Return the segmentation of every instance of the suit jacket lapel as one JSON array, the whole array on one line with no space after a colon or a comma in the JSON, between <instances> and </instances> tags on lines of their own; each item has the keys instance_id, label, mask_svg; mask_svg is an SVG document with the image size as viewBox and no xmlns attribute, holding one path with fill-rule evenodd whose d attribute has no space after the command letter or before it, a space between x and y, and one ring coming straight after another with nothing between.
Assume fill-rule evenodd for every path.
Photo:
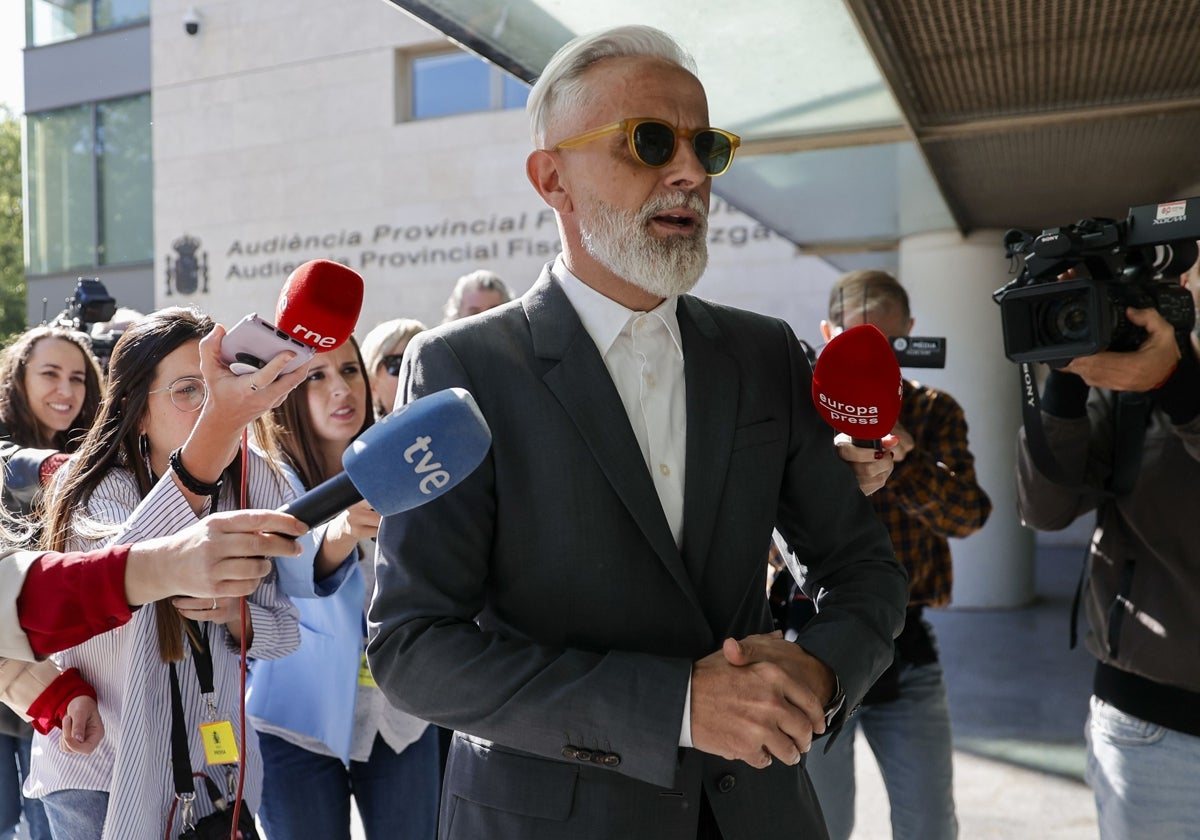
<instances>
[{"instance_id":1,"label":"suit jacket lapel","mask_svg":"<svg viewBox=\"0 0 1200 840\"><path fill-rule=\"evenodd\" d=\"M736 422L739 379L736 363L721 348L721 335L709 314L694 297L681 296L677 310L684 350L687 417L683 553L691 578L699 584L709 555L709 545L726 479Z\"/></svg>"},{"instance_id":2,"label":"suit jacket lapel","mask_svg":"<svg viewBox=\"0 0 1200 840\"><path fill-rule=\"evenodd\" d=\"M601 469L668 570L696 607L701 609L693 585L674 540L623 405L601 356L564 293L545 270L538 282L521 300L529 321L534 352L539 358L555 363L544 375L543 380L575 424Z\"/></svg>"}]
</instances>

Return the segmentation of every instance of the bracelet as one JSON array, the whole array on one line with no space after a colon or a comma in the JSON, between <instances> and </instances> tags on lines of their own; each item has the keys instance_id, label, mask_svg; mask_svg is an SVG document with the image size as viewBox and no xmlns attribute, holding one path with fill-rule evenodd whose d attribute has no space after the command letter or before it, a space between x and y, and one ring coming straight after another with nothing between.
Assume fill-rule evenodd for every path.
<instances>
[{"instance_id":1,"label":"bracelet","mask_svg":"<svg viewBox=\"0 0 1200 840\"><path fill-rule=\"evenodd\" d=\"M202 482L189 473L183 466L181 458L181 447L171 452L169 459L169 465L185 488L192 493L199 496L216 496L219 492L223 481L223 477L212 483Z\"/></svg>"}]
</instances>

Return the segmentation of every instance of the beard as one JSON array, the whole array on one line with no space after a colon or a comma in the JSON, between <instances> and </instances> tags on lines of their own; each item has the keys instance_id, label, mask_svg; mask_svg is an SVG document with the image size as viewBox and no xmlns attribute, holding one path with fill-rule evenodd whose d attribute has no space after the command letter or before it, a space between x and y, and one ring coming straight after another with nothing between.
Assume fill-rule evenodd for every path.
<instances>
[{"instance_id":1,"label":"beard","mask_svg":"<svg viewBox=\"0 0 1200 840\"><path fill-rule=\"evenodd\" d=\"M580 222L582 244L589 255L620 278L656 297L667 298L683 294L691 290L704 272L707 264L707 210L701 198L693 193L675 193L652 199L636 211L623 210L598 199L592 201L594 212L587 223ZM694 230L686 235L675 235L659 238L650 234L649 227L654 216L682 206L698 214Z\"/></svg>"}]
</instances>

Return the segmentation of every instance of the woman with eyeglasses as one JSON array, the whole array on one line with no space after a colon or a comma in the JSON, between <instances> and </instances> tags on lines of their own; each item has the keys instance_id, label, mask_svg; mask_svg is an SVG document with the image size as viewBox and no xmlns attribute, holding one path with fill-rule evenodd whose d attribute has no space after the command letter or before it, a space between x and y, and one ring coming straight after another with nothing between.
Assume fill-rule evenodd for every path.
<instances>
[{"instance_id":1,"label":"woman with eyeglasses","mask_svg":"<svg viewBox=\"0 0 1200 840\"><path fill-rule=\"evenodd\" d=\"M54 656L61 666L76 668L95 687L108 736L90 756L60 750L61 733L38 735L28 790L43 801L55 836L76 840L154 838L181 832L171 767L173 707L178 709L193 774L203 770L232 808L236 791L235 764L206 764L207 751L233 740L235 757L245 751L244 810L257 808L261 786L261 764L253 732L240 732L239 646L245 642L250 658L267 659L289 655L300 641L295 611L272 573L248 596L244 625L238 598L171 597L137 611L127 624ZM224 330L193 309L169 308L148 315L125 331L114 347L99 416L56 485L44 523L43 548L59 551L135 542L179 531L213 511L244 507L275 508L294 495L284 475L252 450L244 462L238 451L246 427L285 398L305 375L304 368L275 378L292 356L285 352L254 373L238 378L220 363L219 346ZM193 822L217 810L200 782L190 811ZM173 682L177 683L179 703L172 703ZM245 467L246 491L241 488L241 467Z\"/></svg>"},{"instance_id":2,"label":"woman with eyeglasses","mask_svg":"<svg viewBox=\"0 0 1200 840\"><path fill-rule=\"evenodd\" d=\"M246 707L260 738L265 772L261 821L271 840L317 837L327 840L349 840L351 797L355 799L367 840L432 840L436 832L439 774L436 728L390 705L372 679L365 659L366 611L374 585L374 540L381 520L379 515L364 500L334 519L325 531L318 558L318 574L322 563L338 563L351 554L358 562L351 580L332 597L297 601L302 639L299 651L287 658L255 664ZM342 455L353 440L373 424L366 365L353 338L338 348L314 357L305 382L271 413L271 429L284 461L305 488L311 488L341 472Z\"/></svg>"},{"instance_id":3,"label":"woman with eyeglasses","mask_svg":"<svg viewBox=\"0 0 1200 840\"><path fill-rule=\"evenodd\" d=\"M398 376L404 351L412 337L428 328L419 320L402 318L385 321L371 330L362 342L362 351L370 381L371 390L374 396L373 405L376 417L382 417L392 411L398 384Z\"/></svg>"},{"instance_id":4,"label":"woman with eyeglasses","mask_svg":"<svg viewBox=\"0 0 1200 840\"><path fill-rule=\"evenodd\" d=\"M41 326L25 331L0 353L0 461L3 465L3 513L15 520L13 530L25 529L29 537L35 532L34 510L41 497L42 485L78 444L94 420L100 397L100 370L85 335L62 327ZM40 802L35 799L22 800L21 786L29 771L33 729L10 710L0 710L0 840L13 838L23 811L31 840L50 840L50 830ZM72 713L84 728L92 731L92 739L71 741L85 750L99 740L101 731L93 700L85 695L74 695ZM21 680L12 675L3 680L6 696L20 696L21 681L43 686L56 678L58 669L48 663L22 668ZM10 676L17 669L10 665L3 669ZM29 711L28 705L19 707L23 715Z\"/></svg>"}]
</instances>

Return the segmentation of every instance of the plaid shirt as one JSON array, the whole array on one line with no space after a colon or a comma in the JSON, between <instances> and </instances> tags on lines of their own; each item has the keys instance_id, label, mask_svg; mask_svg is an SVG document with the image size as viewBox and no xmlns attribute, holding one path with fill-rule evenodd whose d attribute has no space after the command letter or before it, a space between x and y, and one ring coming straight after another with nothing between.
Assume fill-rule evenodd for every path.
<instances>
[{"instance_id":1,"label":"plaid shirt","mask_svg":"<svg viewBox=\"0 0 1200 840\"><path fill-rule=\"evenodd\" d=\"M948 537L966 537L983 527L992 509L991 501L976 480L973 456L967 445L967 426L962 409L950 395L905 379L899 422L912 436L916 444L904 460L897 463L885 486L869 497L879 516L890 532L896 557L909 574L909 605L944 606L950 602L953 574Z\"/></svg>"}]
</instances>

